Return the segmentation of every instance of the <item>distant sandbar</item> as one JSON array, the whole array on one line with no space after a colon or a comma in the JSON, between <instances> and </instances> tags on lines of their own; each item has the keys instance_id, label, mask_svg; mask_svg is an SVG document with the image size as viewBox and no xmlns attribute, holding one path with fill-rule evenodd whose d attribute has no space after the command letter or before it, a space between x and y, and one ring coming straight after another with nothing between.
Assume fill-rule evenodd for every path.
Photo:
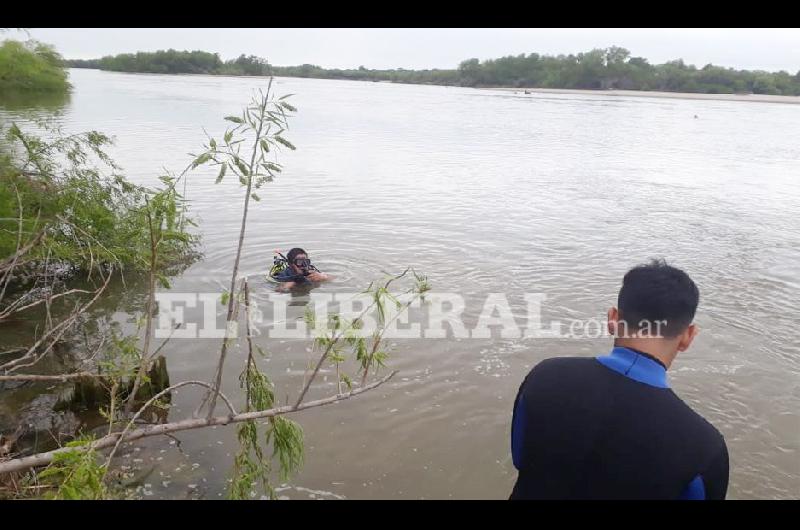
<instances>
[{"instance_id":1,"label":"distant sandbar","mask_svg":"<svg viewBox=\"0 0 800 530\"><path fill-rule=\"evenodd\" d=\"M625 90L587 90L544 88L521 88L499 87L492 88L482 87L481 90L493 90L523 94L528 93L580 94L585 95L663 98L700 100L719 100L774 103L795 104L800 104L800 96L789 96L758 94L717 94L695 93Z\"/></svg>"}]
</instances>

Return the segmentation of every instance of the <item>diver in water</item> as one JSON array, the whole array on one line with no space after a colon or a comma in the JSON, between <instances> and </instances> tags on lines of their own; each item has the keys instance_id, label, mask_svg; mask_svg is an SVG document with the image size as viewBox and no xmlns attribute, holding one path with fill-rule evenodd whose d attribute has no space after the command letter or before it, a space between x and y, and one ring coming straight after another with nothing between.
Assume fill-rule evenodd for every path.
<instances>
[{"instance_id":1,"label":"diver in water","mask_svg":"<svg viewBox=\"0 0 800 530\"><path fill-rule=\"evenodd\" d=\"M296 286L317 283L330 280L331 276L327 274L320 272L311 262L306 251L301 248L292 248L288 253L285 259L285 265L282 270L271 275L272 278L279 283L279 290L288 290ZM276 260L282 263L284 260Z\"/></svg>"}]
</instances>

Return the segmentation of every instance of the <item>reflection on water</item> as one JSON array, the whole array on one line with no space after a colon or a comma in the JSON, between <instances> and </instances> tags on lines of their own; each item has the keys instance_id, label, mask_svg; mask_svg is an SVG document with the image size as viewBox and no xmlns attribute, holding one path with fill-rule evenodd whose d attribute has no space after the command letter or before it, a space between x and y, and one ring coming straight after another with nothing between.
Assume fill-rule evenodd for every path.
<instances>
[{"instance_id":1,"label":"reflection on water","mask_svg":"<svg viewBox=\"0 0 800 530\"><path fill-rule=\"evenodd\" d=\"M295 286L287 293L291 296L287 306L296 307L307 307L310 301L311 301L310 294L314 289L320 287L319 285L309 284L300 284ZM283 292L276 289L276 292Z\"/></svg>"},{"instance_id":2,"label":"reflection on water","mask_svg":"<svg viewBox=\"0 0 800 530\"><path fill-rule=\"evenodd\" d=\"M397 273L411 265L428 276L435 291L461 293L467 304L465 319L475 319L488 293L506 293L516 314L526 310L521 293L545 293L541 320L601 317L614 301L625 270L656 255L686 269L698 284L702 295L697 320L702 331L690 350L678 358L669 377L677 393L723 432L731 452L730 498L791 498L800 490L800 345L795 335L800 293L800 225L796 213L800 192L800 106L722 101L562 95L511 96L486 90L303 79L276 79L276 87L300 109L287 135L299 150L280 155L286 171L260 193L262 201L251 208L241 268L250 278L252 299L264 306L276 287L265 279L274 248L304 247L321 269L338 277L317 292L356 292L387 271ZM401 498L507 498L516 475L509 454L509 422L516 389L531 366L547 356L598 355L610 347L606 340L398 339L388 363L401 373L386 386L337 406L310 409L298 415L308 445L305 469L282 494L292 497ZM202 127L217 136L224 128L223 116L237 113L264 79L141 75L72 70L74 93L60 120L68 131L99 130L118 138L111 152L133 182L154 185L163 168L181 169L205 139ZM219 428L179 435L181 452L169 439L150 439L128 457L156 465L151 494L156 497L222 497L237 445L233 428ZM204 257L173 281L173 292L220 292L227 290L238 234L243 191L235 180L216 185L213 168L192 173L187 192L203 238ZM308 341L258 337L256 343L270 353L265 363L281 399L296 396L311 355ZM167 353L171 381L210 378L221 346L216 339L171 340ZM225 371L224 390L239 405L243 399L237 378L245 354L236 348ZM170 418L188 417L203 392L189 389L175 393ZM296 293L289 319L301 319L307 294ZM333 391L335 380L329 376L311 398Z\"/></svg>"},{"instance_id":3,"label":"reflection on water","mask_svg":"<svg viewBox=\"0 0 800 530\"><path fill-rule=\"evenodd\" d=\"M49 113L61 111L71 102L71 93L24 91L4 91L0 96L0 109L15 112L38 112L45 111Z\"/></svg>"}]
</instances>

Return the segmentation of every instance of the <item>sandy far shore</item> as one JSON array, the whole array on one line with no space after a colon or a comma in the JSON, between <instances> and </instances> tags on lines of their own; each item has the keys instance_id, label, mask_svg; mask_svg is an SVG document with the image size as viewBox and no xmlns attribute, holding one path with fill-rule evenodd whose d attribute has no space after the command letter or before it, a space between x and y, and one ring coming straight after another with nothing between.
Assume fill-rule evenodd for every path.
<instances>
[{"instance_id":1,"label":"sandy far shore","mask_svg":"<svg viewBox=\"0 0 800 530\"><path fill-rule=\"evenodd\" d=\"M703 100L718 100L773 103L794 104L800 104L800 96L787 96L756 94L715 94L647 91L625 90L588 90L535 88L483 87L479 90L492 90L524 94L525 92L532 93L575 94L601 96L614 96L682 99Z\"/></svg>"}]
</instances>

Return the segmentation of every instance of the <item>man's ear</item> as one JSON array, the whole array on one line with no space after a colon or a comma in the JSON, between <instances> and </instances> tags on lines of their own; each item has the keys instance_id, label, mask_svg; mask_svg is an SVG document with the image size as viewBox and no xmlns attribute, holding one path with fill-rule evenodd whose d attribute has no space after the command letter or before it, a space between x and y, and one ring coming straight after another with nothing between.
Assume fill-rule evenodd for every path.
<instances>
[{"instance_id":1,"label":"man's ear","mask_svg":"<svg viewBox=\"0 0 800 530\"><path fill-rule=\"evenodd\" d=\"M700 330L698 326L694 324L690 324L682 334L681 334L679 342L678 341L677 351L682 352L687 350L690 346L694 339L699 333Z\"/></svg>"},{"instance_id":2,"label":"man's ear","mask_svg":"<svg viewBox=\"0 0 800 530\"><path fill-rule=\"evenodd\" d=\"M607 313L607 328L610 335L616 337L617 335L619 315L617 307L612 306Z\"/></svg>"}]
</instances>

